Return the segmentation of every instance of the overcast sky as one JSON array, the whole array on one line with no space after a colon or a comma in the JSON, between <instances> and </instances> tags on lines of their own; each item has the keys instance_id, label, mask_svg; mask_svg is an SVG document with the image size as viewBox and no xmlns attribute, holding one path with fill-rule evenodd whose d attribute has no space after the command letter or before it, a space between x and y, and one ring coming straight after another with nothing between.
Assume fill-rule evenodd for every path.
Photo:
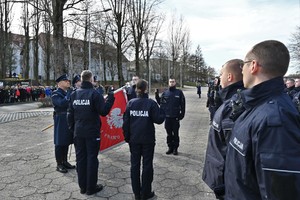
<instances>
[{"instance_id":1,"label":"overcast sky","mask_svg":"<svg viewBox=\"0 0 300 200\"><path fill-rule=\"evenodd\" d=\"M165 0L161 8L168 13L176 11L177 15L183 16L190 30L191 38L193 44L192 51L193 53L198 45L200 45L206 63L212 67L216 68L218 72L223 64L227 61L234 58L239 58L243 59L252 46L261 41L272 39L278 40L287 45L290 43L291 34L295 32L296 26L300 26L300 0L207 0ZM295 72L290 69L289 73Z\"/></svg>"}]
</instances>

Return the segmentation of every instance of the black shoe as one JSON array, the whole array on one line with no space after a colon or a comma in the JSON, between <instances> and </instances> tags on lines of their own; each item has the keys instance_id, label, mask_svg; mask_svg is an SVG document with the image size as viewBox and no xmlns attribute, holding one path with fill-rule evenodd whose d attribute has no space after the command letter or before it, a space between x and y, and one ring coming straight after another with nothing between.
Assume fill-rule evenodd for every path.
<instances>
[{"instance_id":1,"label":"black shoe","mask_svg":"<svg viewBox=\"0 0 300 200\"><path fill-rule=\"evenodd\" d=\"M178 151L179 150L175 149L174 148L173 155L178 155Z\"/></svg>"},{"instance_id":2,"label":"black shoe","mask_svg":"<svg viewBox=\"0 0 300 200\"><path fill-rule=\"evenodd\" d=\"M86 193L88 195L92 195L99 192L103 189L103 185L99 184L97 185L96 185L95 189L91 190L87 190Z\"/></svg>"},{"instance_id":3,"label":"black shoe","mask_svg":"<svg viewBox=\"0 0 300 200\"><path fill-rule=\"evenodd\" d=\"M56 171L63 173L67 173L69 171L62 165L57 165Z\"/></svg>"},{"instance_id":4,"label":"black shoe","mask_svg":"<svg viewBox=\"0 0 300 200\"><path fill-rule=\"evenodd\" d=\"M168 155L173 153L173 149L169 148L167 152L165 153Z\"/></svg>"},{"instance_id":5,"label":"black shoe","mask_svg":"<svg viewBox=\"0 0 300 200\"><path fill-rule=\"evenodd\" d=\"M85 194L86 193L86 189L81 188L80 191L81 194Z\"/></svg>"},{"instance_id":6,"label":"black shoe","mask_svg":"<svg viewBox=\"0 0 300 200\"><path fill-rule=\"evenodd\" d=\"M70 164L70 163L66 161L66 162L63 163L63 166L67 169L75 169L75 166Z\"/></svg>"},{"instance_id":7,"label":"black shoe","mask_svg":"<svg viewBox=\"0 0 300 200\"><path fill-rule=\"evenodd\" d=\"M155 195L155 194L156 193L152 192L147 195L143 195L142 200L145 200L153 198Z\"/></svg>"}]
</instances>

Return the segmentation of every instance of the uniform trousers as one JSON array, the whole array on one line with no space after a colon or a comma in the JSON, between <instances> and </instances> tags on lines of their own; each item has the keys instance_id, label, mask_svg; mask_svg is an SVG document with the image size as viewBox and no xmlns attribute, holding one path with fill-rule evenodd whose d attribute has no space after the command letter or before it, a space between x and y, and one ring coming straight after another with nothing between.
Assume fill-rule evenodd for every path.
<instances>
[{"instance_id":1,"label":"uniform trousers","mask_svg":"<svg viewBox=\"0 0 300 200\"><path fill-rule=\"evenodd\" d=\"M167 143L169 148L173 149L177 149L179 146L179 133L180 123L178 118L171 118L167 117L165 120L165 127L167 134Z\"/></svg>"},{"instance_id":2,"label":"uniform trousers","mask_svg":"<svg viewBox=\"0 0 300 200\"><path fill-rule=\"evenodd\" d=\"M69 145L55 145L55 155L56 161L58 165L62 165L63 163L67 161L67 159L68 149Z\"/></svg>"},{"instance_id":3,"label":"uniform trousers","mask_svg":"<svg viewBox=\"0 0 300 200\"><path fill-rule=\"evenodd\" d=\"M131 180L133 192L136 195L148 195L152 192L153 170L153 163L154 151L155 143L145 144L138 144L130 143L129 146L130 146L131 158ZM141 158L143 158L142 161L142 177L140 176L140 172Z\"/></svg>"},{"instance_id":4,"label":"uniform trousers","mask_svg":"<svg viewBox=\"0 0 300 200\"><path fill-rule=\"evenodd\" d=\"M100 138L98 137L85 138L83 137L76 137L74 140L75 149L76 153L76 162L78 178L79 187L82 189L89 191L93 191L95 188L97 184L98 178L98 165L99 167L98 155L100 148Z\"/></svg>"}]
</instances>

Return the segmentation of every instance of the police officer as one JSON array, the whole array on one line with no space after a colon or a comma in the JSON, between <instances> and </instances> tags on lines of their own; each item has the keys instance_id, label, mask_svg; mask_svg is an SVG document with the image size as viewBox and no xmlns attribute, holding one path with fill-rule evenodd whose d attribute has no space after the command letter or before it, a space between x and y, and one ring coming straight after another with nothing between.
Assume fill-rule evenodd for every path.
<instances>
[{"instance_id":1,"label":"police officer","mask_svg":"<svg viewBox=\"0 0 300 200\"><path fill-rule=\"evenodd\" d=\"M75 75L72 81L72 86L73 84L74 89L77 89L81 87L81 82L80 75Z\"/></svg>"},{"instance_id":2,"label":"police officer","mask_svg":"<svg viewBox=\"0 0 300 200\"><path fill-rule=\"evenodd\" d=\"M103 189L103 185L97 184L98 178L98 170L99 162L97 157L100 147L100 133L101 123L99 115L104 116L108 114L114 102L114 93L107 94L109 95L106 103L102 95L94 89L93 82L93 76L92 72L88 70L84 70L81 74L81 87L72 93L68 113L68 122L70 130L74 132L74 142L76 154L76 162L78 178L78 182L80 189L80 193L90 195L97 193Z\"/></svg>"},{"instance_id":3,"label":"police officer","mask_svg":"<svg viewBox=\"0 0 300 200\"><path fill-rule=\"evenodd\" d=\"M67 121L67 111L71 93L70 86L70 81L65 73L56 80L57 85L58 89L53 92L51 97L52 99L52 103L54 107L54 136L55 152L55 156L57 164L56 170L62 173L68 172L67 168L68 169L74 169L76 166L71 165L67 160L68 149L69 145L73 143L72 133L69 131Z\"/></svg>"},{"instance_id":4,"label":"police officer","mask_svg":"<svg viewBox=\"0 0 300 200\"><path fill-rule=\"evenodd\" d=\"M293 97L297 91L295 89L295 80L292 78L288 78L286 81L286 87L284 91L289 95L292 100L293 98Z\"/></svg>"},{"instance_id":5,"label":"police officer","mask_svg":"<svg viewBox=\"0 0 300 200\"><path fill-rule=\"evenodd\" d=\"M165 91L162 94L160 98L158 90L155 92L155 96L156 100L161 106L161 107L165 112L166 116L165 123L165 127L167 134L167 140L168 150L167 150L166 154L171 154L178 155L179 139L179 131L180 123L179 121L183 119L185 114L185 97L182 91L176 88L176 82L174 78L170 77L169 80L169 88Z\"/></svg>"},{"instance_id":6,"label":"police officer","mask_svg":"<svg viewBox=\"0 0 300 200\"><path fill-rule=\"evenodd\" d=\"M298 111L300 112L300 78L296 78L295 81L295 87L294 89L296 93L293 95L293 101Z\"/></svg>"},{"instance_id":7,"label":"police officer","mask_svg":"<svg viewBox=\"0 0 300 200\"><path fill-rule=\"evenodd\" d=\"M147 199L151 198L155 195L152 191L153 171L153 161L155 142L155 130L154 123L161 124L164 120L164 112L159 107L155 101L148 98L148 94L146 93L147 85L147 81L140 79L136 85L137 93L137 97L129 101L126 108L123 119L124 119L123 128L124 133L125 141L129 143L130 150L131 154L131 176L132 188L135 195L135 199ZM141 184L140 169L141 157L143 157L142 183Z\"/></svg>"},{"instance_id":8,"label":"police officer","mask_svg":"<svg viewBox=\"0 0 300 200\"><path fill-rule=\"evenodd\" d=\"M210 120L211 122L216 111L222 103L219 92L220 88L220 77L218 76L216 76L214 80L209 83L208 91L207 96L207 102L206 106L208 109L210 113Z\"/></svg>"},{"instance_id":9,"label":"police officer","mask_svg":"<svg viewBox=\"0 0 300 200\"><path fill-rule=\"evenodd\" d=\"M252 200L256 199L275 200L300 199L300 147L300 116L288 95L284 93L284 86L283 77L288 69L290 57L287 47L281 42L274 40L267 40L254 45L245 57L242 71L243 75L243 82L246 89L241 92L244 110L236 120L233 127L227 150L225 165L225 199L236 200Z\"/></svg>"},{"instance_id":10,"label":"police officer","mask_svg":"<svg viewBox=\"0 0 300 200\"><path fill-rule=\"evenodd\" d=\"M136 84L139 79L139 77L135 75L133 75L131 84L132 84L130 88L128 89L127 94L127 100L130 101L132 99L137 97L136 90L135 92L136 88Z\"/></svg>"},{"instance_id":11,"label":"police officer","mask_svg":"<svg viewBox=\"0 0 300 200\"><path fill-rule=\"evenodd\" d=\"M210 126L208 140L206 154L202 176L203 181L213 190L215 194L217 199L224 199L225 190L224 181L224 173L225 157L227 149L228 141L231 135L231 130L233 125L233 121L230 118L232 108L231 104L231 100L237 98L232 96L236 94L238 89L243 89L242 75L241 64L243 61L239 59L232 59L225 63L222 67L220 77L220 84L222 88L220 91L220 96L222 99L223 103L216 111L213 118L213 121Z\"/></svg>"}]
</instances>

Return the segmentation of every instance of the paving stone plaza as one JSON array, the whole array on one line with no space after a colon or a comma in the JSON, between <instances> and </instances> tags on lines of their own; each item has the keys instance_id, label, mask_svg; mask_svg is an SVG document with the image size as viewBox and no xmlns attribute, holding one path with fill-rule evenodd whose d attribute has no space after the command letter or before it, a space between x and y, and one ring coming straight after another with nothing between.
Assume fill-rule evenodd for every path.
<instances>
[{"instance_id":1,"label":"paving stone plaza","mask_svg":"<svg viewBox=\"0 0 300 200\"><path fill-rule=\"evenodd\" d=\"M42 132L42 130L53 123L52 112L53 108L38 108L37 103L29 105L25 104L18 107L10 106L0 106L0 200L13 200L17 199L28 200L53 200L78 199L123 200L127 200L135 199L131 189L130 172L130 157L129 148L126 143L121 144L114 148L99 154L99 159L100 163L99 167L98 182L105 186L103 190L95 195L88 196L80 194L77 179L76 170L70 170L65 175L56 171L56 164L54 156L53 133L53 127ZM153 199L164 200L210 200L215 199L213 194L209 188L205 185L201 179L201 175L203 166L209 125L209 114L206 105L206 88L203 88L202 95L202 99L198 98L195 87L187 88L183 89L186 99L186 116L181 122L179 155L177 156L164 154L167 149L166 140L166 133L163 125L156 125L156 143L154 159L154 180L152 185L156 195ZM75 159L74 146L72 146L70 158L71 164L75 164Z\"/></svg>"}]
</instances>

